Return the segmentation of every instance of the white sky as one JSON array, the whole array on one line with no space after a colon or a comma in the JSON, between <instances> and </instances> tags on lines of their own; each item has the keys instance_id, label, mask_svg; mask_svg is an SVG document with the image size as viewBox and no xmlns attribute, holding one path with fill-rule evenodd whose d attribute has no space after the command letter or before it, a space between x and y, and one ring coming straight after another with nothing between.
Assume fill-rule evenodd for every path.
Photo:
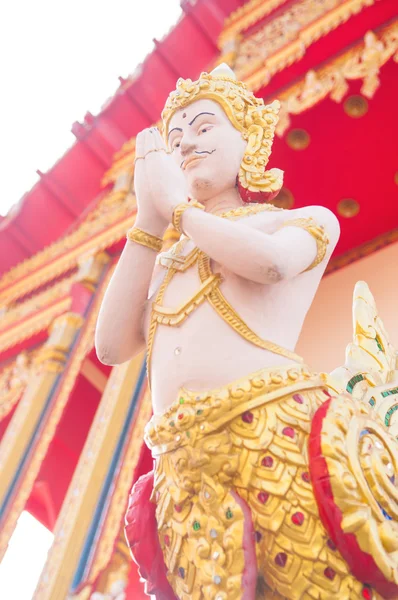
<instances>
[{"instance_id":1,"label":"white sky","mask_svg":"<svg viewBox=\"0 0 398 600\"><path fill-rule=\"evenodd\" d=\"M74 137L70 131L72 123L83 118L87 110L96 115L104 103L118 88L118 76L127 77L152 49L152 38L161 38L178 19L181 13L178 0L8 0L0 4L0 57L1 62L0 119L0 214L5 214L37 180L36 169L46 172L73 143ZM25 511L21 516L7 552L0 566L0 597L9 600L31 600L35 588L46 558L53 536Z\"/></svg>"},{"instance_id":2,"label":"white sky","mask_svg":"<svg viewBox=\"0 0 398 600\"><path fill-rule=\"evenodd\" d=\"M87 110L96 115L103 104L118 88L118 76L127 77L152 49L152 37L160 39L177 20L182 11L177 0L5 0L0 7L0 59L1 63L0 118L0 214L5 214L37 180L36 169L46 171L73 143L74 137L70 131L73 121L82 120Z\"/></svg>"},{"instance_id":3,"label":"white sky","mask_svg":"<svg viewBox=\"0 0 398 600\"><path fill-rule=\"evenodd\" d=\"M6 553L0 565L0 598L10 600L31 600L37 584L39 576L46 560L47 554L53 540L53 534L50 532L27 512L22 512Z\"/></svg>"}]
</instances>

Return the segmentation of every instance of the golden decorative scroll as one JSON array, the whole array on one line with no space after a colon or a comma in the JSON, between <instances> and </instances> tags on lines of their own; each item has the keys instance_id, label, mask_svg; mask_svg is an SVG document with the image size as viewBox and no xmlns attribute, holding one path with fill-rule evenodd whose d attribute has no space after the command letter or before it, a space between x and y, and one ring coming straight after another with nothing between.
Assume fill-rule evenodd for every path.
<instances>
[{"instance_id":1,"label":"golden decorative scroll","mask_svg":"<svg viewBox=\"0 0 398 600\"><path fill-rule=\"evenodd\" d=\"M226 45L237 38L241 32L262 19L285 2L287 0L249 0L233 12L229 16L225 21L223 30L219 37L218 44L221 51L225 53Z\"/></svg>"},{"instance_id":2,"label":"golden decorative scroll","mask_svg":"<svg viewBox=\"0 0 398 600\"><path fill-rule=\"evenodd\" d=\"M290 115L298 114L310 108L328 96L335 102L341 102L349 88L348 81L362 79L361 93L369 98L373 96L380 84L379 77L379 70L385 63L393 57L397 60L398 42L398 21L382 29L376 34L370 31L365 35L364 42L351 49L318 71L310 70L304 79L280 94L281 110L276 132L281 137L290 125Z\"/></svg>"},{"instance_id":3,"label":"golden decorative scroll","mask_svg":"<svg viewBox=\"0 0 398 600\"><path fill-rule=\"evenodd\" d=\"M287 9L270 20L260 29L240 42L238 36L232 37L227 37L223 47L223 61L233 58L231 66L235 69L238 79L244 80L253 91L267 84L275 74L303 57L307 48L320 38L346 21L352 16L358 13L365 7L373 4L376 0L346 0L342 2L338 0L302 0L291 5ZM221 40L225 39L222 33Z\"/></svg>"},{"instance_id":4,"label":"golden decorative scroll","mask_svg":"<svg viewBox=\"0 0 398 600\"><path fill-rule=\"evenodd\" d=\"M22 351L13 362L5 367L0 374L0 422L12 410L20 398L29 380L30 371L33 357L33 353L29 353Z\"/></svg>"},{"instance_id":5,"label":"golden decorative scroll","mask_svg":"<svg viewBox=\"0 0 398 600\"><path fill-rule=\"evenodd\" d=\"M124 237L128 228L132 226L134 221L135 197L125 189L121 190L114 189L103 197L97 206L74 232L58 240L33 256L12 268L0 278L0 304L9 303L15 299L39 287L43 284L76 267L79 257L89 252L94 253L100 252Z\"/></svg>"},{"instance_id":6,"label":"golden decorative scroll","mask_svg":"<svg viewBox=\"0 0 398 600\"><path fill-rule=\"evenodd\" d=\"M3 330L9 328L17 322L46 308L50 305L69 293L71 286L75 280L76 274L74 274L53 285L49 288L29 298L22 302L16 304L12 304L5 308L0 321L0 337Z\"/></svg>"}]
</instances>

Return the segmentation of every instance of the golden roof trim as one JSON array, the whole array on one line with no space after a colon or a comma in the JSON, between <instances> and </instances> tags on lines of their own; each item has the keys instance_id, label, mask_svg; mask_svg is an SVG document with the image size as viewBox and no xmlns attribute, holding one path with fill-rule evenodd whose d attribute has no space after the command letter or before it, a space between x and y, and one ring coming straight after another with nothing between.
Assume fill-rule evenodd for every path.
<instances>
[{"instance_id":1,"label":"golden roof trim","mask_svg":"<svg viewBox=\"0 0 398 600\"><path fill-rule=\"evenodd\" d=\"M226 42L236 37L243 31L269 14L274 10L286 2L286 0L249 0L248 2L231 13L229 17L225 21L224 28L219 37L218 44L219 48L222 50Z\"/></svg>"},{"instance_id":2,"label":"golden roof trim","mask_svg":"<svg viewBox=\"0 0 398 600\"><path fill-rule=\"evenodd\" d=\"M338 4L332 7L334 0L329 0L331 6L324 0L325 10L324 14L314 19L314 4L320 11L322 7L317 0L303 0L300 4L290 5L284 14L278 16L281 22L282 37L276 30L276 20L270 22L252 36L245 39L237 50L235 56L235 62L234 66L238 79L243 79L254 92L270 82L271 77L303 57L307 48L319 39L345 22L351 17L357 14L364 8L377 1L375 0L347 0L342 4ZM247 68L239 68L239 62L242 58L239 53L243 47L249 45L254 36L258 36L262 33L267 37L269 45L266 56L261 55L261 47L264 53L264 46L258 44L259 51L258 64L262 66L253 72L249 69L254 60L252 55L247 60ZM296 37L292 37L292 29L288 27L289 13L291 14L291 24L302 21L302 26L297 33ZM269 28L269 35L264 31ZM287 43L282 42L284 36Z\"/></svg>"}]
</instances>

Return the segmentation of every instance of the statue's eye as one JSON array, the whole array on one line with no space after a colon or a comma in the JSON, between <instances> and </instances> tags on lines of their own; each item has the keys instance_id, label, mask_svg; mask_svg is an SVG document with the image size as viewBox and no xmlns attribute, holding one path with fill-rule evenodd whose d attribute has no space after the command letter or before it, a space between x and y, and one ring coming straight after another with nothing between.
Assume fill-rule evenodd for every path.
<instances>
[{"instance_id":1,"label":"statue's eye","mask_svg":"<svg viewBox=\"0 0 398 600\"><path fill-rule=\"evenodd\" d=\"M201 128L200 131L201 134L204 133L208 132L209 128L207 127L203 127L205 128Z\"/></svg>"},{"instance_id":2,"label":"statue's eye","mask_svg":"<svg viewBox=\"0 0 398 600\"><path fill-rule=\"evenodd\" d=\"M176 142L172 144L172 151L175 151L173 150L180 147L180 142Z\"/></svg>"}]
</instances>

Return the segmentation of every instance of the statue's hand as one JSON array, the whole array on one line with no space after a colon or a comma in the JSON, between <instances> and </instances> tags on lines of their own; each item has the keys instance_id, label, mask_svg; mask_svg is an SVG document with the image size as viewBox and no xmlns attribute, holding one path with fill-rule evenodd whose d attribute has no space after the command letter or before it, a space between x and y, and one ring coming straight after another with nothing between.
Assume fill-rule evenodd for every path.
<instances>
[{"instance_id":1,"label":"statue's hand","mask_svg":"<svg viewBox=\"0 0 398 600\"><path fill-rule=\"evenodd\" d=\"M136 139L136 158L134 174L134 186L137 203L137 214L136 225L153 234L162 236L169 222L159 213L154 202L154 195L150 183L150 168L148 168L148 159L155 154L161 153L153 151L157 149L154 133L154 128L146 129L139 133Z\"/></svg>"},{"instance_id":2,"label":"statue's hand","mask_svg":"<svg viewBox=\"0 0 398 600\"><path fill-rule=\"evenodd\" d=\"M148 180L150 187L154 205L160 217L170 223L174 209L177 205L188 200L188 194L187 185L182 170L174 159L167 150L163 140L158 130L154 129L151 134L153 137L154 151L148 154L145 160Z\"/></svg>"}]
</instances>

